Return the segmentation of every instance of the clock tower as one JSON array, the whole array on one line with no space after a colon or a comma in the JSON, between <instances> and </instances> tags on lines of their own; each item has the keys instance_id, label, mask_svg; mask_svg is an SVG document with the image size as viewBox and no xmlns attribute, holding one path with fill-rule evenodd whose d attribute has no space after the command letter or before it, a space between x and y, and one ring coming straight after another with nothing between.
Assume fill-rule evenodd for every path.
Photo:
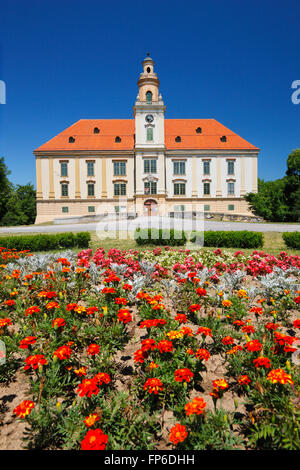
<instances>
[{"instance_id":1,"label":"clock tower","mask_svg":"<svg viewBox=\"0 0 300 470\"><path fill-rule=\"evenodd\" d=\"M142 148L145 149L164 149L164 119L165 107L160 93L159 92L159 80L156 73L154 71L154 62L148 53L142 64L143 64L143 71L140 75L138 82L139 91L136 100L134 108L135 126L135 148L138 149Z\"/></svg>"}]
</instances>

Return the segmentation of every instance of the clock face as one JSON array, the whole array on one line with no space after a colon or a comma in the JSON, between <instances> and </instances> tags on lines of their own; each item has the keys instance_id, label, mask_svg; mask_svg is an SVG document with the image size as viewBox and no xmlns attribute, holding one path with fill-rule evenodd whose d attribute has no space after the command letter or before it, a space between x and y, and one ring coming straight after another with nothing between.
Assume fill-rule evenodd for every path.
<instances>
[{"instance_id":1,"label":"clock face","mask_svg":"<svg viewBox=\"0 0 300 470\"><path fill-rule=\"evenodd\" d=\"M152 121L153 123L154 117L153 119L153 115L149 114L145 116L147 117L145 118L147 122L151 123Z\"/></svg>"}]
</instances>

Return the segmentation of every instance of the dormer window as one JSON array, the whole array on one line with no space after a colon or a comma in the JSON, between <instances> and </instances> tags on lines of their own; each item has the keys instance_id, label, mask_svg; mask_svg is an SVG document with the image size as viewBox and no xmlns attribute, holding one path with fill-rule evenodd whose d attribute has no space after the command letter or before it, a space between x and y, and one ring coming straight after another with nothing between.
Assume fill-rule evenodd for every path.
<instances>
[{"instance_id":1,"label":"dormer window","mask_svg":"<svg viewBox=\"0 0 300 470\"><path fill-rule=\"evenodd\" d=\"M75 142L75 138L71 136L69 138L69 143L74 143Z\"/></svg>"},{"instance_id":2,"label":"dormer window","mask_svg":"<svg viewBox=\"0 0 300 470\"><path fill-rule=\"evenodd\" d=\"M196 128L196 132L197 134L201 134L202 133L202 129L203 128L200 127Z\"/></svg>"},{"instance_id":3,"label":"dormer window","mask_svg":"<svg viewBox=\"0 0 300 470\"><path fill-rule=\"evenodd\" d=\"M118 136L116 136L115 141L116 143L120 143L121 142L121 138Z\"/></svg>"},{"instance_id":4,"label":"dormer window","mask_svg":"<svg viewBox=\"0 0 300 470\"><path fill-rule=\"evenodd\" d=\"M178 135L175 139L176 142L181 142L181 137L179 136Z\"/></svg>"},{"instance_id":5,"label":"dormer window","mask_svg":"<svg viewBox=\"0 0 300 470\"><path fill-rule=\"evenodd\" d=\"M226 136L222 136L220 139L221 142L227 142L227 137Z\"/></svg>"},{"instance_id":6,"label":"dormer window","mask_svg":"<svg viewBox=\"0 0 300 470\"><path fill-rule=\"evenodd\" d=\"M100 132L99 128L95 127L94 130L94 134L99 134Z\"/></svg>"}]
</instances>

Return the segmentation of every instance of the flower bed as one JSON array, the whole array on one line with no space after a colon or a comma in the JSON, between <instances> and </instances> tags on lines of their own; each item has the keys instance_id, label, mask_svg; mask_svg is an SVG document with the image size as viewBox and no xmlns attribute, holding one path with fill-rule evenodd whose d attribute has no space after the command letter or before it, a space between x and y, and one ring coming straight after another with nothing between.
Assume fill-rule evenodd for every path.
<instances>
[{"instance_id":1,"label":"flower bed","mask_svg":"<svg viewBox=\"0 0 300 470\"><path fill-rule=\"evenodd\" d=\"M6 360L0 364L0 398L16 379L29 385L25 397L24 390L11 409L0 408L0 417L4 423L14 420L15 429L26 421L23 445L29 449L137 450L142 449L299 449L299 421L300 379L297 336L300 325L300 289L299 280L300 258L283 253L276 257L257 250L247 257L240 251L232 255L218 249L193 251L158 247L151 251L90 250L84 250L76 255L70 251L54 255L32 255L27 252L2 250L0 270L0 339L6 346ZM0 428L2 442L8 425Z\"/></svg>"}]
</instances>

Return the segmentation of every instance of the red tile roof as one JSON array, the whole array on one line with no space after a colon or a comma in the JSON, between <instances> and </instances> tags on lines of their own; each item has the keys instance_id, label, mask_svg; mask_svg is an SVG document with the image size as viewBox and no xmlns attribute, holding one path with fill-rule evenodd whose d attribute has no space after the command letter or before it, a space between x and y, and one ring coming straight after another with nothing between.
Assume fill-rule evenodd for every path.
<instances>
[{"instance_id":1,"label":"red tile roof","mask_svg":"<svg viewBox=\"0 0 300 470\"><path fill-rule=\"evenodd\" d=\"M78 121L47 142L34 150L50 152L54 151L123 150L133 150L134 146L134 141L135 123L134 119L83 119ZM214 119L165 119L165 145L167 149L221 149L260 150L224 126ZM114 142L117 136L121 137L121 143ZM97 134L93 133L96 126L101 131ZM226 136L226 143L220 140L221 136ZM201 127L201 133L196 133L197 127ZM69 137L73 137L74 142L69 143ZM180 136L181 142L175 140L177 136Z\"/></svg>"}]
</instances>

